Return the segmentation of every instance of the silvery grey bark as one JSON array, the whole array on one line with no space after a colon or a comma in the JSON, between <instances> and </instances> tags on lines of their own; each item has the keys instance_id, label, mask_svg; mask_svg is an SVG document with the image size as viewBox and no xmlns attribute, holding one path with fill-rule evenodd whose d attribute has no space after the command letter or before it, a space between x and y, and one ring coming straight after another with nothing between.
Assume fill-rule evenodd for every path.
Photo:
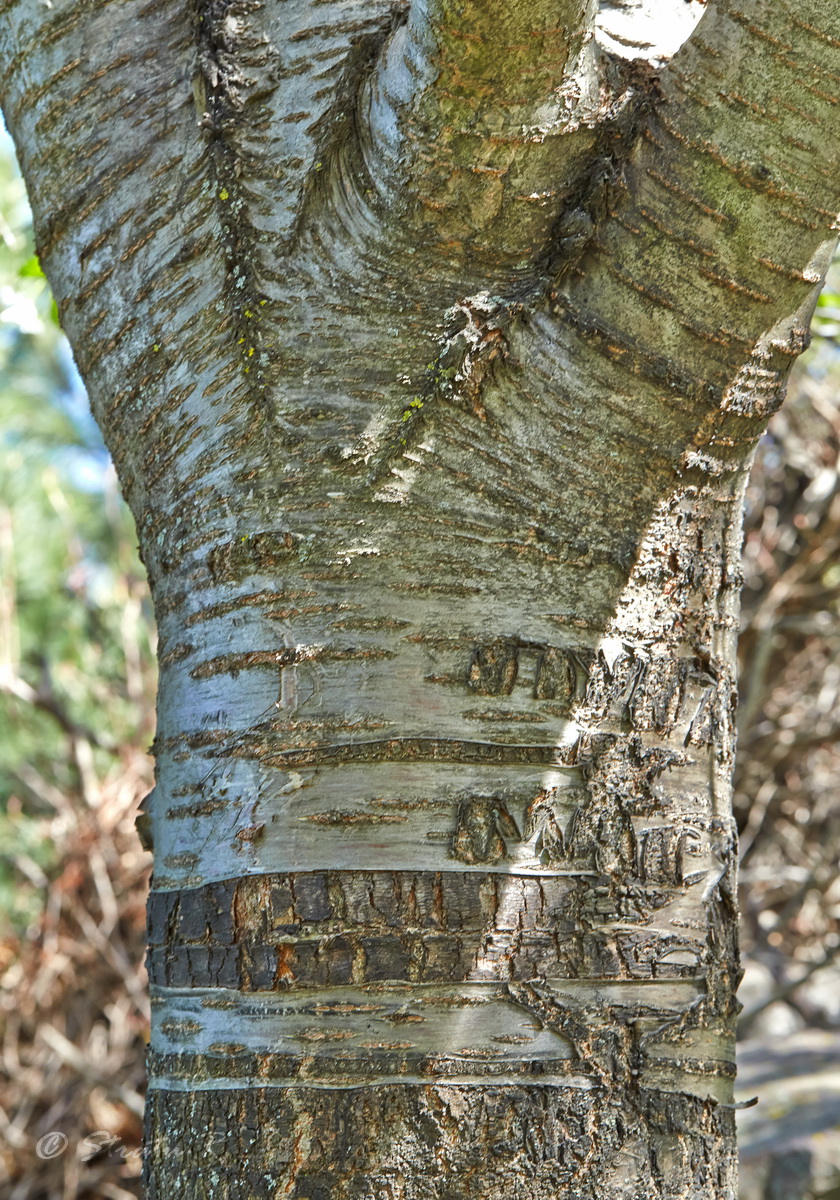
<instances>
[{"instance_id":1,"label":"silvery grey bark","mask_svg":"<svg viewBox=\"0 0 840 1200\"><path fill-rule=\"evenodd\" d=\"M159 618L161 671L156 788L146 807L155 854L149 961L153 1001L147 1175L149 1196L438 1199L735 1198L732 1093L737 944L730 789L741 494L753 446L782 395L833 247L840 192L839 43L827 0L717 0L667 67L596 49L593 0L189 0L2 0L2 103L32 195L40 254L135 517Z\"/></svg>"}]
</instances>

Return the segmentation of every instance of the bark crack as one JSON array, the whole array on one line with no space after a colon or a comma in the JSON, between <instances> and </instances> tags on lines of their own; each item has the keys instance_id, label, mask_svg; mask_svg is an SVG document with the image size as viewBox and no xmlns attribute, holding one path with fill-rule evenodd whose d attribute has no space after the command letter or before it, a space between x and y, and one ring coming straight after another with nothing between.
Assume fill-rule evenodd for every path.
<instances>
[{"instance_id":1,"label":"bark crack","mask_svg":"<svg viewBox=\"0 0 840 1200\"><path fill-rule=\"evenodd\" d=\"M225 295L216 302L221 325L227 325L241 373L248 378L249 390L265 411L272 345L264 330L263 312L268 300L260 284L256 268L256 238L247 213L248 193L244 183L248 170L238 136L242 128L243 87L252 81L246 76L241 47L245 18L254 5L246 0L193 0L193 24L197 45L197 68L193 83L193 97L209 151L210 177L204 188L211 191L221 230L221 252L224 257L227 287Z\"/></svg>"}]
</instances>

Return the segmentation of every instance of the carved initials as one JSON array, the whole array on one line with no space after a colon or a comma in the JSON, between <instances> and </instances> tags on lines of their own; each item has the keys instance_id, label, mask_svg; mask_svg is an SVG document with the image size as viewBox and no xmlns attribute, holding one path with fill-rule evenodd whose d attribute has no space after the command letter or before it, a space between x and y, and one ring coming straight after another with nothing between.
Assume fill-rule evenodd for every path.
<instances>
[{"instance_id":1,"label":"carved initials","mask_svg":"<svg viewBox=\"0 0 840 1200\"><path fill-rule=\"evenodd\" d=\"M565 648L530 644L500 638L477 646L473 650L467 677L467 685L474 692L484 695L510 695L520 675L522 655L536 656L533 678L532 695L534 699L551 701L568 710L578 697L581 676L586 677L587 668L584 664L590 652L584 650L577 652Z\"/></svg>"},{"instance_id":2,"label":"carved initials","mask_svg":"<svg viewBox=\"0 0 840 1200\"><path fill-rule=\"evenodd\" d=\"M520 838L520 832L515 821L502 801L495 798L476 797L462 802L459 809L452 848L453 857L470 864L499 862L507 856L506 838Z\"/></svg>"},{"instance_id":3,"label":"carved initials","mask_svg":"<svg viewBox=\"0 0 840 1200\"><path fill-rule=\"evenodd\" d=\"M498 640L475 649L468 673L468 686L477 693L483 695L507 695L512 692L518 673L518 656L516 646L509 642Z\"/></svg>"},{"instance_id":4,"label":"carved initials","mask_svg":"<svg viewBox=\"0 0 840 1200\"><path fill-rule=\"evenodd\" d=\"M573 656L566 650L550 646L540 654L537 660L534 693L534 699L558 701L564 707L570 707L575 698L577 687L577 672Z\"/></svg>"}]
</instances>

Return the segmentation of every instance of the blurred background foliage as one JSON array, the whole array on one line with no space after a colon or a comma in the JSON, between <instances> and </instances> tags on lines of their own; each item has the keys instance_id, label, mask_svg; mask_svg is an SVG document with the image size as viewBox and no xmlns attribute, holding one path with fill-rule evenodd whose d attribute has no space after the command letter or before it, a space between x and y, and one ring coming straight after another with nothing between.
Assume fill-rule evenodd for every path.
<instances>
[{"instance_id":1,"label":"blurred background foliage","mask_svg":"<svg viewBox=\"0 0 840 1200\"><path fill-rule=\"evenodd\" d=\"M139 1195L143 1053L149 1016L143 967L145 895L150 864L133 827L138 804L152 783L147 748L154 732L154 624L134 532L55 315L54 305L34 253L28 206L8 142L0 140L0 981L0 1196L13 1200L122 1200ZM741 1096L758 1090L764 1103L742 1113L742 1200L840 1200L840 808L835 801L840 775L840 354L840 271L835 268L819 303L812 347L796 366L788 400L760 444L746 501L740 738L735 804L741 834L743 935L745 962Z\"/></svg>"},{"instance_id":2,"label":"blurred background foliage","mask_svg":"<svg viewBox=\"0 0 840 1200\"><path fill-rule=\"evenodd\" d=\"M145 753L154 731L154 624L132 520L117 491L114 474L56 317L55 306L34 252L28 203L9 144L0 140L0 991L0 1196L15 1200L42 1197L125 1197L138 1195L144 1045L149 1017L143 964L144 906L150 859L138 842L133 823L138 802L151 786L151 761ZM63 1152L37 1140L54 1129L74 1139ZM103 1130L113 1142L82 1143L84 1136Z\"/></svg>"},{"instance_id":3,"label":"blurred background foliage","mask_svg":"<svg viewBox=\"0 0 840 1200\"><path fill-rule=\"evenodd\" d=\"M98 780L121 765L121 747L150 733L151 711L143 705L153 684L153 628L143 569L138 560L131 517L118 495L114 475L54 311L55 307L34 253L28 207L21 179L8 152L0 158L0 584L0 723L0 791L5 803L0 819L0 909L22 930L34 916L31 897L16 886L17 869L6 851L18 846L32 859L31 874L57 866L51 844L28 836L19 819L22 801L46 803L46 786L80 791L91 804Z\"/></svg>"},{"instance_id":4,"label":"blurred background foliage","mask_svg":"<svg viewBox=\"0 0 840 1200\"><path fill-rule=\"evenodd\" d=\"M840 265L835 259L812 324L813 342L795 366L786 401L759 445L746 498L740 655L739 734L734 803L740 833L743 981L738 995L744 1006L739 1025L739 1095L745 1099L758 1094L761 1103L741 1113L741 1200L840 1200L840 736L840 311Z\"/></svg>"}]
</instances>

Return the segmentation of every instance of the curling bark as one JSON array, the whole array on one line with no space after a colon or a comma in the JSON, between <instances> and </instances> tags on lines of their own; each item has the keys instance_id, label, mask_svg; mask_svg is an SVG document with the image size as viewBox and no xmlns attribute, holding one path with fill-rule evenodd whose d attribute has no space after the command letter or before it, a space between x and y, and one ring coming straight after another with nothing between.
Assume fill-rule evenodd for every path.
<instances>
[{"instance_id":1,"label":"curling bark","mask_svg":"<svg viewBox=\"0 0 840 1200\"><path fill-rule=\"evenodd\" d=\"M148 918L153 1009L147 1151L148 1196L543 1200L650 1196L734 1199L733 1026L738 974L731 785L741 496L753 446L782 396L834 244L840 195L839 48L828 0L717 0L667 68L620 62L594 49L592 0L411 0L51 0L1 0L2 105L32 194L39 252L135 518L159 618L161 674L156 788L147 806L156 864Z\"/></svg>"}]
</instances>

